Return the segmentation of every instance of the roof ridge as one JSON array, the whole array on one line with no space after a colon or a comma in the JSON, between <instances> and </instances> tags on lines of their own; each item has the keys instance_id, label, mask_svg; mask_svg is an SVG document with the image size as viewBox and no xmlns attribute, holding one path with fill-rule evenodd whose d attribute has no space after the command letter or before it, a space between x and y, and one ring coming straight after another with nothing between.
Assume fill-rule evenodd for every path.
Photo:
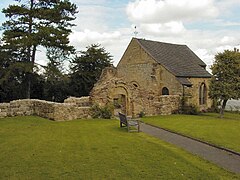
<instances>
[{"instance_id":1,"label":"roof ridge","mask_svg":"<svg viewBox=\"0 0 240 180\"><path fill-rule=\"evenodd\" d=\"M143 41L152 42L166 44L170 45L183 46L188 46L184 44L181 44L171 43L158 41L145 39L143 38L132 38L135 39L138 41Z\"/></svg>"}]
</instances>

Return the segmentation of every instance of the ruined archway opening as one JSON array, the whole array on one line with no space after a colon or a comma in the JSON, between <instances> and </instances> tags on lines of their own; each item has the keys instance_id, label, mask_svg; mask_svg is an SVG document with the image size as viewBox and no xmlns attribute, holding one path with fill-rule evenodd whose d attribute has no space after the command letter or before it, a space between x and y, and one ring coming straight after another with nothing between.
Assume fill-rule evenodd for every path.
<instances>
[{"instance_id":1,"label":"ruined archway opening","mask_svg":"<svg viewBox=\"0 0 240 180\"><path fill-rule=\"evenodd\" d=\"M114 108L115 111L120 112L125 114L127 113L126 102L127 104L126 96L123 94L119 94L115 96L113 100Z\"/></svg>"}]
</instances>

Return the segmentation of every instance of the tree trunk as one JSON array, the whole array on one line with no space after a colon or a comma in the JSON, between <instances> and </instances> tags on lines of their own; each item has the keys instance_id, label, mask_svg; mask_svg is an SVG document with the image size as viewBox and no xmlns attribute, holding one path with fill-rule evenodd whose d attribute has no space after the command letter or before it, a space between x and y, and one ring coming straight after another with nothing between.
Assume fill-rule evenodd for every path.
<instances>
[{"instance_id":1,"label":"tree trunk","mask_svg":"<svg viewBox=\"0 0 240 180\"><path fill-rule=\"evenodd\" d=\"M226 104L228 100L224 99L221 107L220 114L220 118L223 118L224 114L224 109L225 111Z\"/></svg>"},{"instance_id":2,"label":"tree trunk","mask_svg":"<svg viewBox=\"0 0 240 180\"><path fill-rule=\"evenodd\" d=\"M31 94L30 96L31 92L30 94L31 90L31 81L30 74L28 74L27 77L27 87L26 98L29 99L31 98Z\"/></svg>"},{"instance_id":3,"label":"tree trunk","mask_svg":"<svg viewBox=\"0 0 240 180\"><path fill-rule=\"evenodd\" d=\"M30 44L28 47L28 59L29 63L31 63L30 71L28 73L26 79L27 77L27 85L26 94L26 98L29 99L31 98L31 83L33 68L34 63L35 59L35 54L36 48L34 45L33 50L33 54L31 53L32 47ZM34 0L31 0L30 3L30 9L29 20L28 33L30 39L32 32L32 25L33 21L31 11L33 10ZM34 53L34 58L33 56Z\"/></svg>"}]
</instances>

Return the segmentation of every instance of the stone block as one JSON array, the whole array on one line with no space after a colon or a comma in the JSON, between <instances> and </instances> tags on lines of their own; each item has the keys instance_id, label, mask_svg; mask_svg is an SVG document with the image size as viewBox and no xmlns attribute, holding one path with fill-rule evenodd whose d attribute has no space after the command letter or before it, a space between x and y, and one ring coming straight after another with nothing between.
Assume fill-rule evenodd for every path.
<instances>
[{"instance_id":1,"label":"stone block","mask_svg":"<svg viewBox=\"0 0 240 180\"><path fill-rule=\"evenodd\" d=\"M5 112L0 112L0 118L4 118L7 117L7 113Z\"/></svg>"}]
</instances>

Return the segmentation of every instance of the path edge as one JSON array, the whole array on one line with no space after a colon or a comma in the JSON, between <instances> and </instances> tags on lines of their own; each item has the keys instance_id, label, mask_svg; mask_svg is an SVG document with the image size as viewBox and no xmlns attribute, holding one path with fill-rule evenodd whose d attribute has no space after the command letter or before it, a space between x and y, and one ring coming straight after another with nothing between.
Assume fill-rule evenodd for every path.
<instances>
[{"instance_id":1,"label":"path edge","mask_svg":"<svg viewBox=\"0 0 240 180\"><path fill-rule=\"evenodd\" d=\"M236 155L240 156L240 153L230 149L223 147L213 144L210 143L196 138L191 137L187 135L185 135L181 133L177 132L164 128L158 126L143 122L143 121L140 122L150 126L160 129L167 131L171 133L172 133L188 138L202 143L216 148L222 150L227 151L225 152L229 152Z\"/></svg>"}]
</instances>

